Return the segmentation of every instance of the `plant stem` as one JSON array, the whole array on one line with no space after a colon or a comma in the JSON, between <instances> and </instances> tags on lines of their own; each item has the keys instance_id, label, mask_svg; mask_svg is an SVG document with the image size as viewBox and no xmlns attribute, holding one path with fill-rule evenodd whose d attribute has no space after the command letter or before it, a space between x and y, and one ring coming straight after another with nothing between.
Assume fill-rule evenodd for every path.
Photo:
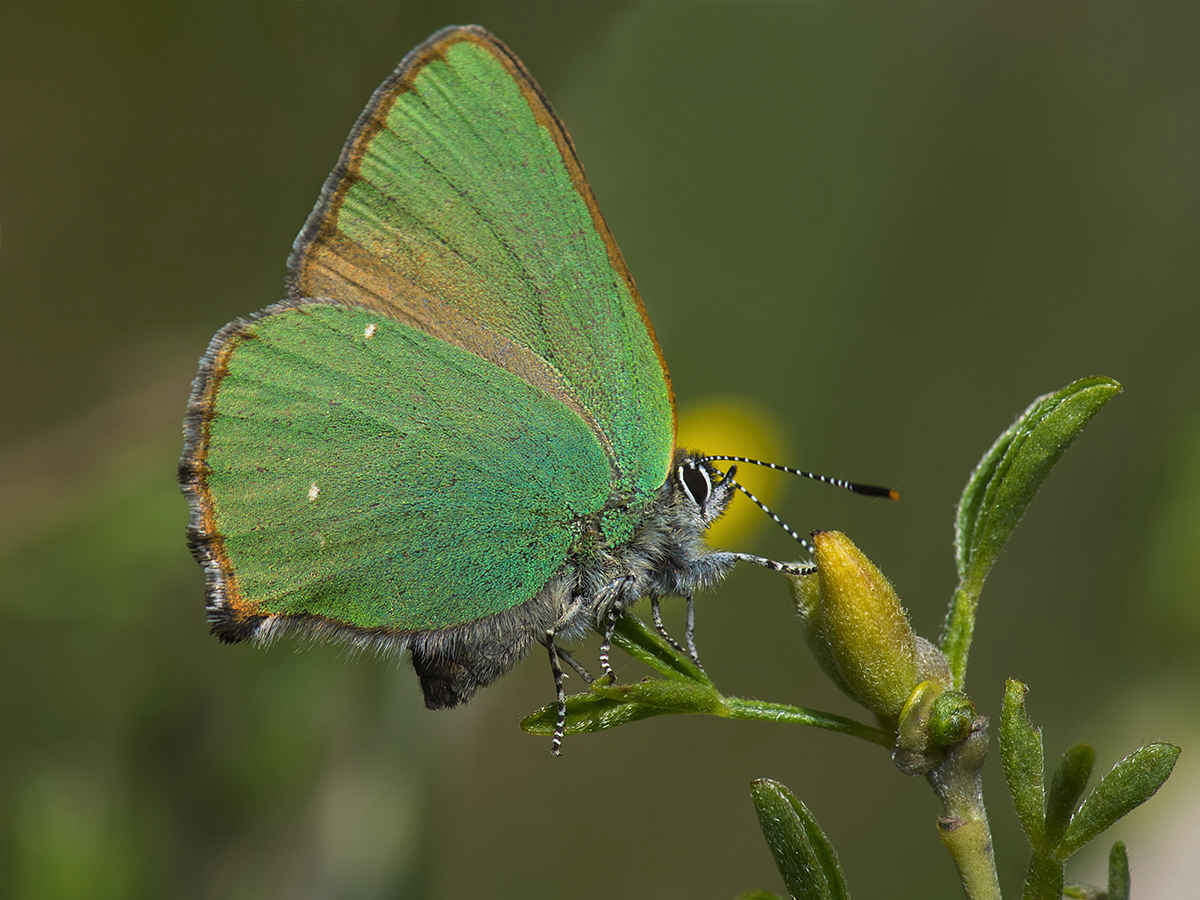
<instances>
[{"instance_id":1,"label":"plant stem","mask_svg":"<svg viewBox=\"0 0 1200 900\"><path fill-rule=\"evenodd\" d=\"M975 720L971 732L964 741L947 749L944 761L928 774L927 778L944 805L945 815L938 820L938 829L943 842L955 861L967 900L1000 900L1001 896L995 865L992 840L982 796L982 767L987 751L986 718L980 717Z\"/></svg>"}]
</instances>

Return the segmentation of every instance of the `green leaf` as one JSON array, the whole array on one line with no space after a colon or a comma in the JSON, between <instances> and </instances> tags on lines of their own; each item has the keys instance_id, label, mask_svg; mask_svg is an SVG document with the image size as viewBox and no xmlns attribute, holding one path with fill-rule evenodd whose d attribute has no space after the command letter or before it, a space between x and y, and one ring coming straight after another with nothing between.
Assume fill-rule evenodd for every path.
<instances>
[{"instance_id":1,"label":"green leaf","mask_svg":"<svg viewBox=\"0 0 1200 900\"><path fill-rule=\"evenodd\" d=\"M1052 851L1059 843L1065 833L1089 779L1094 765L1095 751L1089 744L1081 742L1067 749L1060 760L1052 780L1046 803L1046 819L1044 840L1046 848Z\"/></svg>"},{"instance_id":2,"label":"green leaf","mask_svg":"<svg viewBox=\"0 0 1200 900\"><path fill-rule=\"evenodd\" d=\"M1018 817L1032 847L1036 849L1042 848L1045 831L1044 755L1040 729L1033 727L1028 718L1024 704L1027 687L1016 680L1008 679L1002 709L999 739L1004 772Z\"/></svg>"},{"instance_id":3,"label":"green leaf","mask_svg":"<svg viewBox=\"0 0 1200 900\"><path fill-rule=\"evenodd\" d=\"M711 682L703 671L690 658L673 647L659 634L651 629L638 617L627 611L618 620L612 642L627 654L664 675L673 678L684 678L711 686Z\"/></svg>"},{"instance_id":4,"label":"green leaf","mask_svg":"<svg viewBox=\"0 0 1200 900\"><path fill-rule=\"evenodd\" d=\"M667 709L628 702L589 692L571 695L567 700L566 734L592 733L651 717L683 711ZM557 717L557 705L551 704L539 709L521 721L521 728L528 733L541 736L548 736L554 733Z\"/></svg>"},{"instance_id":5,"label":"green leaf","mask_svg":"<svg viewBox=\"0 0 1200 900\"><path fill-rule=\"evenodd\" d=\"M848 900L849 896L835 851L809 811L783 784L767 779L758 779L751 783L752 795L761 827L789 893L796 900Z\"/></svg>"},{"instance_id":6,"label":"green leaf","mask_svg":"<svg viewBox=\"0 0 1200 900\"><path fill-rule=\"evenodd\" d=\"M567 697L566 734L592 733L659 715L686 713L705 713L723 715L722 699L701 669L689 658L674 648L633 614L626 611L618 621L612 642L629 655L668 677L664 679L648 679L633 685L607 685L598 681L592 684L589 691ZM557 718L557 706L553 704L538 709L521 721L521 728L528 733L543 736L554 734Z\"/></svg>"},{"instance_id":7,"label":"green leaf","mask_svg":"<svg viewBox=\"0 0 1200 900\"><path fill-rule=\"evenodd\" d=\"M1055 854L1061 859L1065 859L1104 831L1129 812L1153 796L1169 776L1181 749L1168 743L1157 742L1143 746L1116 764L1085 800L1071 822Z\"/></svg>"},{"instance_id":8,"label":"green leaf","mask_svg":"<svg viewBox=\"0 0 1200 900\"><path fill-rule=\"evenodd\" d=\"M722 715L730 718L789 723L812 726L846 734L892 749L895 738L893 734L846 717L814 710L775 703L731 697L725 697Z\"/></svg>"},{"instance_id":9,"label":"green leaf","mask_svg":"<svg viewBox=\"0 0 1200 900\"><path fill-rule=\"evenodd\" d=\"M750 890L738 895L734 900L784 900L779 896L763 890Z\"/></svg>"},{"instance_id":10,"label":"green leaf","mask_svg":"<svg viewBox=\"0 0 1200 900\"><path fill-rule=\"evenodd\" d=\"M667 643L658 631L653 631L633 613L626 610L617 621L617 629L613 631L612 642L630 656L669 678L686 678L712 686L702 668L692 659Z\"/></svg>"},{"instance_id":11,"label":"green leaf","mask_svg":"<svg viewBox=\"0 0 1200 900\"><path fill-rule=\"evenodd\" d=\"M807 725L854 736L891 750L895 737L877 728L838 715L776 703L721 696L713 689L669 679L646 679L633 685L615 685L593 684L589 691L567 697L566 734L595 732L651 717L668 714L701 713L727 718ZM543 736L554 734L558 708L552 704L541 708L522 720L521 728L528 733Z\"/></svg>"},{"instance_id":12,"label":"green leaf","mask_svg":"<svg viewBox=\"0 0 1200 900\"><path fill-rule=\"evenodd\" d=\"M612 684L599 680L589 685L589 691L568 696L565 734L596 732L652 717L670 714L707 714L722 717L809 725L851 735L891 749L894 737L880 729L837 715L775 703L723 697L704 673L690 658L673 647L635 616L626 613L618 622L612 643L667 677L646 679L630 684ZM552 703L532 713L520 722L522 729L528 733L542 736L554 734L558 708Z\"/></svg>"},{"instance_id":13,"label":"green leaf","mask_svg":"<svg viewBox=\"0 0 1200 900\"><path fill-rule=\"evenodd\" d=\"M1107 900L1129 900L1131 887L1131 881L1128 858L1124 842L1117 841L1110 850L1107 889Z\"/></svg>"},{"instance_id":14,"label":"green leaf","mask_svg":"<svg viewBox=\"0 0 1200 900\"><path fill-rule=\"evenodd\" d=\"M659 708L665 711L703 714L724 715L723 699L711 685L681 680L648 678L636 683L612 685L592 684L592 691L602 697Z\"/></svg>"},{"instance_id":15,"label":"green leaf","mask_svg":"<svg viewBox=\"0 0 1200 900\"><path fill-rule=\"evenodd\" d=\"M1047 475L1072 441L1102 406L1122 389L1116 381L1102 377L1081 379L1054 393L1038 398L995 442L974 470L960 499L956 522L955 547L960 582L954 596L940 646L951 665L957 690L963 686L978 597L990 568Z\"/></svg>"},{"instance_id":16,"label":"green leaf","mask_svg":"<svg viewBox=\"0 0 1200 900\"><path fill-rule=\"evenodd\" d=\"M960 576L965 580L982 580L1046 476L1065 450L1100 408L1122 389L1113 379L1093 377L1079 380L1054 393L1038 398L996 442L983 458L970 478L960 501L956 525L956 551Z\"/></svg>"}]
</instances>

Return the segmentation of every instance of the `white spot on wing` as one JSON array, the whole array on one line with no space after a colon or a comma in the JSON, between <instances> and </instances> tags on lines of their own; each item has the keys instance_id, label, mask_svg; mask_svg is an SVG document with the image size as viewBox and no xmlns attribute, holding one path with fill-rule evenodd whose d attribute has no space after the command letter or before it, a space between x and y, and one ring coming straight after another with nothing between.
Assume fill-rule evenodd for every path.
<instances>
[{"instance_id":1,"label":"white spot on wing","mask_svg":"<svg viewBox=\"0 0 1200 900\"><path fill-rule=\"evenodd\" d=\"M313 483L308 490L308 500L311 502L317 499L321 490L317 484Z\"/></svg>"},{"instance_id":2,"label":"white spot on wing","mask_svg":"<svg viewBox=\"0 0 1200 900\"><path fill-rule=\"evenodd\" d=\"M369 340L374 337L377 330L377 323L371 323L366 326L363 333L364 339Z\"/></svg>"}]
</instances>

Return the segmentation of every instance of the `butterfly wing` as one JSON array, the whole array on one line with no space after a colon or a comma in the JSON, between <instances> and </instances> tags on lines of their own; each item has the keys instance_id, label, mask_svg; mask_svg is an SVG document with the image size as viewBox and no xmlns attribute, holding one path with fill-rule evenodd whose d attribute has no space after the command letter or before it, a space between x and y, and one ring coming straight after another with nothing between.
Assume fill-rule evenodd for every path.
<instances>
[{"instance_id":1,"label":"butterfly wing","mask_svg":"<svg viewBox=\"0 0 1200 900\"><path fill-rule=\"evenodd\" d=\"M181 477L192 505L191 542L208 572L211 617L219 634L234 640L253 634L263 621L302 621L372 633L405 634L452 628L516 607L536 595L570 555L586 520L620 497L634 506L664 482L672 453L674 413L666 372L638 295L592 197L567 134L522 66L502 44L478 28L444 30L410 55L365 109L294 248L288 301L224 328L211 345L193 391ZM603 516L615 533L630 526L632 515Z\"/></svg>"},{"instance_id":2,"label":"butterfly wing","mask_svg":"<svg viewBox=\"0 0 1200 900\"><path fill-rule=\"evenodd\" d=\"M535 595L567 555L577 517L598 510L607 499L610 465L598 441L562 403L475 355L369 310L317 303L283 304L252 320L236 322L218 336L198 407L203 412L197 449L197 526L218 591L215 621L236 638L239 625L267 616L301 616L366 630L417 631L456 626L497 613Z\"/></svg>"},{"instance_id":3,"label":"butterfly wing","mask_svg":"<svg viewBox=\"0 0 1200 900\"><path fill-rule=\"evenodd\" d=\"M479 27L445 29L414 51L376 93L360 119L291 255L292 296L327 298L375 309L488 359L565 403L587 422L612 458L616 488L648 493L663 483L673 452L674 412L666 370L642 303L618 249L598 209L567 132L524 67L502 43Z\"/></svg>"}]
</instances>

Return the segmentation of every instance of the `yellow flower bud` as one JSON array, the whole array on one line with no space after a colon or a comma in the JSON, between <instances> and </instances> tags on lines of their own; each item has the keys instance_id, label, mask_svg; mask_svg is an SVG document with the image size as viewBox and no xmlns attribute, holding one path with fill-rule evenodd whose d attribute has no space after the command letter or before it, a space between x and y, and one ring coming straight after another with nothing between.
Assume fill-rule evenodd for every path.
<instances>
[{"instance_id":1,"label":"yellow flower bud","mask_svg":"<svg viewBox=\"0 0 1200 900\"><path fill-rule=\"evenodd\" d=\"M940 653L913 632L905 611L890 583L846 536L837 532L819 532L812 534L817 574L802 577L788 576L811 650L824 670L850 696L877 714L886 724L895 727L902 710L919 683L930 680L939 691L950 684L948 667Z\"/></svg>"}]
</instances>

